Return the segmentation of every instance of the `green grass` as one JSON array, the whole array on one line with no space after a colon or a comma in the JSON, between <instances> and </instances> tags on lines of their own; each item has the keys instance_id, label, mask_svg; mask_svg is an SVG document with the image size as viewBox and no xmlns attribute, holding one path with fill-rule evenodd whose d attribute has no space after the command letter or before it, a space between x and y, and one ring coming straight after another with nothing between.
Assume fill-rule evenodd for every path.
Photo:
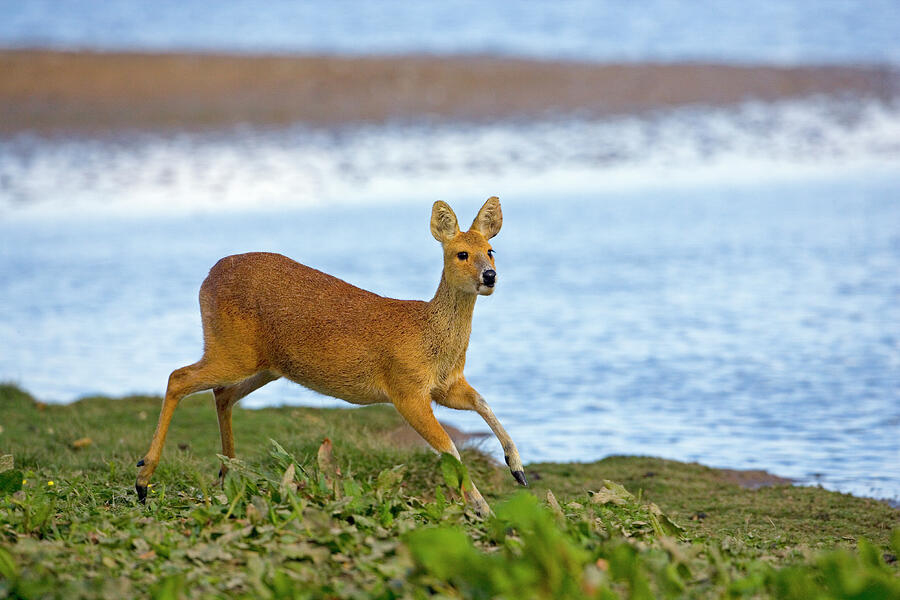
<instances>
[{"instance_id":1,"label":"green grass","mask_svg":"<svg viewBox=\"0 0 900 600\"><path fill-rule=\"evenodd\" d=\"M473 448L463 451L463 461L497 516L482 520L458 501L465 476L451 459L424 450L398 447L385 439L402 421L391 406L346 409L273 408L235 411L234 425L238 456L222 488L212 485L218 470L218 431L211 397L204 393L184 400L176 413L146 506L137 503L133 489L136 462L149 444L160 405L159 397L89 398L67 406L41 405L15 386L0 386L0 455L12 455L14 468L0 460L0 597L81 597L414 598L425 597L504 598L669 597L900 598L897 558L900 548L900 511L879 502L815 488L783 486L749 490L730 483L721 472L698 465L641 457L613 457L591 464L535 464L525 467L532 485L523 493L506 470ZM317 454L325 437L333 441L333 462ZM86 437L92 443L76 450L71 442Z\"/></svg>"}]
</instances>

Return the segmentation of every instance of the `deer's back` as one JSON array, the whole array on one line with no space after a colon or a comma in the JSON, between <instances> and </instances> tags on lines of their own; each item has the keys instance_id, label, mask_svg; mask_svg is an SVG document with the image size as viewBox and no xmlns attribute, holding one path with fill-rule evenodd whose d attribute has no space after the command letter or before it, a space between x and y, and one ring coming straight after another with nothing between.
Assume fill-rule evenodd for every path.
<instances>
[{"instance_id":1,"label":"deer's back","mask_svg":"<svg viewBox=\"0 0 900 600\"><path fill-rule=\"evenodd\" d=\"M222 352L252 350L259 369L268 368L317 391L358 403L385 401L383 379L389 374L390 364L400 354L421 362L421 326L424 302L388 299L354 286L342 280L277 254L267 253L249 253L222 258L211 270L200 291L200 303L207 346L222 345Z\"/></svg>"}]
</instances>

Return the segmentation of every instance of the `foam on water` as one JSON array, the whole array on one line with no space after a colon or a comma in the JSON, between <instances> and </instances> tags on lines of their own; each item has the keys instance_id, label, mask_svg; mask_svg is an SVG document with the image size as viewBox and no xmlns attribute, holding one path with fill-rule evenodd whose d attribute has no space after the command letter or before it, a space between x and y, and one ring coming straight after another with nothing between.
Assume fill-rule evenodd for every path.
<instances>
[{"instance_id":1,"label":"foam on water","mask_svg":"<svg viewBox=\"0 0 900 600\"><path fill-rule=\"evenodd\" d=\"M596 120L571 119L486 125L373 126L334 131L299 127L274 131L244 130L212 134L135 134L113 138L42 139L24 135L0 141L0 215L58 215L65 212L110 214L191 213L199 211L263 210L420 199L426 196L463 196L495 189L511 194L526 191L583 192L665 185L800 178L832 173L835 168L894 169L900 157L900 110L880 102L811 100L770 104L749 102L735 108L690 108Z\"/></svg>"}]
</instances>

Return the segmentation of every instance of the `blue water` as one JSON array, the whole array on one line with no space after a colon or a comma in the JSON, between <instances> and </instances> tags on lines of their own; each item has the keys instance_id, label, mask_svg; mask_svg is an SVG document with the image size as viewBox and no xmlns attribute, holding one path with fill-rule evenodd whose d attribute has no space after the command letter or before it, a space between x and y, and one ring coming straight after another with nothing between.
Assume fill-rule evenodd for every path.
<instances>
[{"instance_id":1,"label":"blue water","mask_svg":"<svg viewBox=\"0 0 900 600\"><path fill-rule=\"evenodd\" d=\"M770 63L900 63L900 4L896 0L844 1L809 0L740 2L650 0L646 2L610 1L505 2L498 0L459 0L444 2L363 1L297 2L286 0L266 2L238 1L215 3L193 0L146 2L123 0L60 2L53 0L1 0L0 5L0 45L142 50L220 50L243 52L432 53L487 53L588 60L757 62Z\"/></svg>"},{"instance_id":2,"label":"blue water","mask_svg":"<svg viewBox=\"0 0 900 600\"><path fill-rule=\"evenodd\" d=\"M689 186L567 196L519 195L503 198L504 228L494 242L501 282L495 295L477 302L466 376L492 404L527 460L594 460L610 454L646 454L736 468L761 468L806 482L878 497L900 498L900 185L896 174L794 182ZM439 279L440 253L427 228L431 198L400 203L215 214L15 219L0 224L0 337L0 376L18 381L46 401L66 401L85 393L163 392L168 371L198 359L202 350L196 293L208 269L222 255L251 250L276 250L386 296L429 299ZM341 404L280 381L243 400L248 407L270 403ZM477 415L439 409L438 417L469 430L487 430ZM484 198L446 196L466 223Z\"/></svg>"}]
</instances>

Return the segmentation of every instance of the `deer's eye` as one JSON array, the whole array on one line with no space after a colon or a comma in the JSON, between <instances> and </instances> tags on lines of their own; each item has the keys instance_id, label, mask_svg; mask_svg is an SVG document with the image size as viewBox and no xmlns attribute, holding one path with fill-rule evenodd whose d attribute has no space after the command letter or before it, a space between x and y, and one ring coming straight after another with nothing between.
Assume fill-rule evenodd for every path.
<instances>
[{"instance_id":1,"label":"deer's eye","mask_svg":"<svg viewBox=\"0 0 900 600\"><path fill-rule=\"evenodd\" d=\"M468 253L466 252L459 252L457 255L458 259L464 261L468 259Z\"/></svg>"},{"instance_id":2,"label":"deer's eye","mask_svg":"<svg viewBox=\"0 0 900 600\"><path fill-rule=\"evenodd\" d=\"M493 249L489 249L487 252L488 256L491 258L493 258L494 254L494 250Z\"/></svg>"}]
</instances>

